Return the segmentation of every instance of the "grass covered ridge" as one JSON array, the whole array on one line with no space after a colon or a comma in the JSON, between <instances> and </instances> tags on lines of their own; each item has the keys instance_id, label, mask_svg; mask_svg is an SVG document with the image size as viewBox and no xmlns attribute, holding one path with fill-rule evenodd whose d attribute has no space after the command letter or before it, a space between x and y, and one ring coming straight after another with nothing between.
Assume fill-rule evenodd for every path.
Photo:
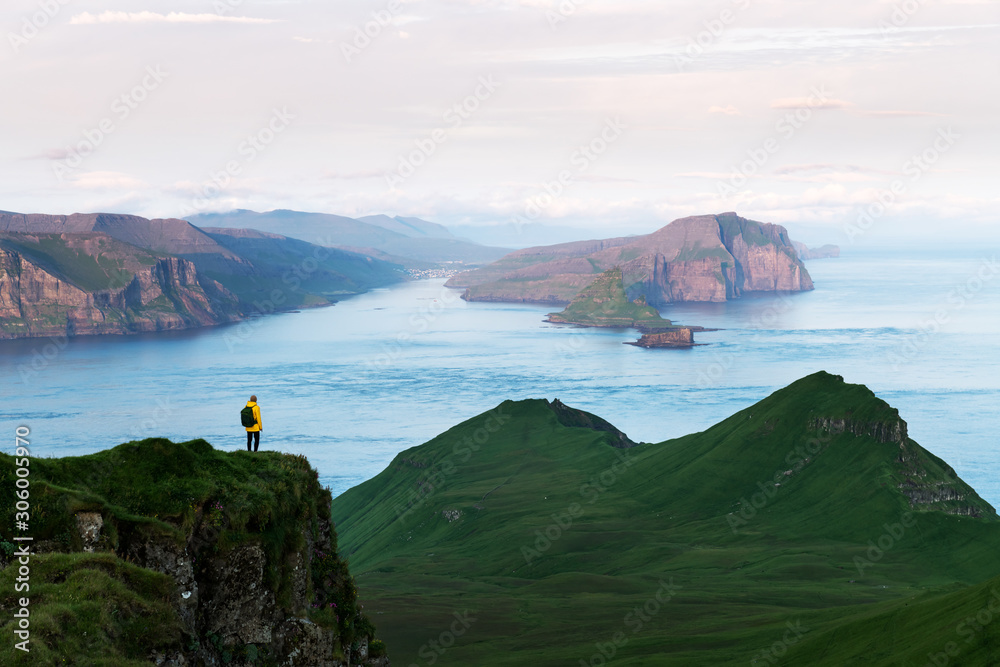
<instances>
[{"instance_id":1,"label":"grass covered ridge","mask_svg":"<svg viewBox=\"0 0 1000 667\"><path fill-rule=\"evenodd\" d=\"M392 655L416 663L433 654L438 665L543 665L577 667L581 664L648 665L801 665L925 665L928 651L942 651L966 613L980 608L992 582L999 583L1000 524L993 509L938 459L911 440L893 441L900 414L865 387L822 372L796 382L705 431L666 442L617 449L610 433L560 421L552 403L542 400L508 402L398 456L382 474L334 499L332 513L339 522L341 542L365 591L366 608L375 610ZM975 657L1000 644L1000 622L979 629L960 664L983 665ZM446 652L434 652L452 614L468 612L477 621ZM919 481L927 489L950 489L963 499L911 504L906 480ZM803 632L783 645L789 623Z\"/></svg>"}]
</instances>

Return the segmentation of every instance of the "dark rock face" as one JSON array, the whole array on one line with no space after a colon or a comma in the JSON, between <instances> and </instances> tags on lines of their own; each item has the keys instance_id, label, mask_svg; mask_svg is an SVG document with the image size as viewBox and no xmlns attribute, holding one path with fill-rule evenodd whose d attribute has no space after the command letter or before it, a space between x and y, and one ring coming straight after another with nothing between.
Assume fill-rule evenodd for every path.
<instances>
[{"instance_id":1,"label":"dark rock face","mask_svg":"<svg viewBox=\"0 0 1000 667\"><path fill-rule=\"evenodd\" d=\"M849 419L815 418L809 426L814 429L820 429L833 434L847 432L859 436L867 436L883 443L898 443L903 444L908 439L906 422L901 419L892 422L876 421L867 423Z\"/></svg>"},{"instance_id":2,"label":"dark rock face","mask_svg":"<svg viewBox=\"0 0 1000 667\"><path fill-rule=\"evenodd\" d=\"M236 548L224 558L212 559L206 568L203 583L203 600L199 610L201 631L220 637L222 645L249 644L270 644L273 638L272 628L279 611L276 607L273 591L266 585L264 577L267 560L264 550L255 544ZM292 601L292 607L305 607L305 599Z\"/></svg>"},{"instance_id":3,"label":"dark rock face","mask_svg":"<svg viewBox=\"0 0 1000 667\"><path fill-rule=\"evenodd\" d=\"M566 405L556 398L548 405L556 415L558 420L563 426L585 428L610 434L613 440L612 446L619 449L626 449L637 446L627 435L605 420L592 414Z\"/></svg>"},{"instance_id":4,"label":"dark rock face","mask_svg":"<svg viewBox=\"0 0 1000 667\"><path fill-rule=\"evenodd\" d=\"M657 307L680 301L723 302L749 292L804 291L813 289L813 283L783 227L744 219L732 212L679 219L647 236L583 242L519 250L489 266L455 276L447 284L453 287L467 287L464 298L471 301L518 301L548 303L567 303L592 281L595 274L620 265L629 299L644 296L648 304Z\"/></svg>"},{"instance_id":5,"label":"dark rock face","mask_svg":"<svg viewBox=\"0 0 1000 667\"><path fill-rule=\"evenodd\" d=\"M344 659L335 658L338 644L336 632L323 628L305 618L313 585L310 576L310 556L317 552L334 553L335 538L330 521L318 520L317 538L306 528L306 546L281 563L271 563L263 548L256 544L240 545L220 556L216 540L218 533L209 526L202 525L190 533L182 546L167 538L127 537L120 542L117 555L141 567L163 573L173 578L177 586L172 603L181 619L185 635L199 639L189 650L151 656L153 664L171 667L202 665L244 665L239 660L227 661L222 658L222 650L234 651L252 645L266 652L273 663L293 667L346 667L350 665L389 667L389 657L368 658L368 640L363 637ZM280 602L268 582L268 573L275 568L286 569L291 581L291 599ZM81 533L88 529L91 541L100 542L94 530L95 518L89 514L82 520L78 519Z\"/></svg>"}]
</instances>

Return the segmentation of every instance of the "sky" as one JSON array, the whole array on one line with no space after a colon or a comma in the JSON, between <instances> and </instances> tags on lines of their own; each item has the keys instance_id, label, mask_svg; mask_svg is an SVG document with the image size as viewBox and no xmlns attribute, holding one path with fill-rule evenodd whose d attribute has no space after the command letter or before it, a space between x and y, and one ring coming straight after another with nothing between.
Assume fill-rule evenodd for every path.
<instances>
[{"instance_id":1,"label":"sky","mask_svg":"<svg viewBox=\"0 0 1000 667\"><path fill-rule=\"evenodd\" d=\"M282 208L358 216L377 213L417 216L518 245L517 235L540 226L593 237L647 233L681 216L732 211L756 220L784 224L805 242L853 245L942 240L975 243L998 238L1000 124L1000 2L993 0L810 1L726 0L715 2L604 0L396 0L322 2L318 0L5 0L0 11L0 85L6 93L0 126L0 210L57 214L104 211L166 218L241 208L263 211Z\"/></svg>"}]
</instances>

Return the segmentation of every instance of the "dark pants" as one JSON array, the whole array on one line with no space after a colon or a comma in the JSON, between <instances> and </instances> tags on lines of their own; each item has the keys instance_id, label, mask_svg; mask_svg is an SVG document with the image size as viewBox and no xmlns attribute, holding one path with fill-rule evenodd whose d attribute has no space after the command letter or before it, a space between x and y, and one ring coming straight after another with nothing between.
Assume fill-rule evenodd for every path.
<instances>
[{"instance_id":1,"label":"dark pants","mask_svg":"<svg viewBox=\"0 0 1000 667\"><path fill-rule=\"evenodd\" d=\"M260 440L260 431L247 431L247 450L257 452ZM251 443L253 443L253 449L251 450Z\"/></svg>"}]
</instances>

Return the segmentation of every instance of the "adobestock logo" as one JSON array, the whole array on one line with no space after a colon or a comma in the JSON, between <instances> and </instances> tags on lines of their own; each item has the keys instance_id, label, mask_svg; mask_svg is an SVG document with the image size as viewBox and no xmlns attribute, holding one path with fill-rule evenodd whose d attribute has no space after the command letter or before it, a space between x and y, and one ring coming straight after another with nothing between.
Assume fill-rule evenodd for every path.
<instances>
[{"instance_id":1,"label":"adobestock logo","mask_svg":"<svg viewBox=\"0 0 1000 667\"><path fill-rule=\"evenodd\" d=\"M342 42L340 48L345 60L349 64L366 49L390 26L395 18L402 10L404 4L402 0L390 0L385 8L371 13L372 19L359 26L355 26L353 38L350 42Z\"/></svg>"},{"instance_id":2,"label":"adobestock logo","mask_svg":"<svg viewBox=\"0 0 1000 667\"><path fill-rule=\"evenodd\" d=\"M453 105L443 113L442 119L449 127L438 127L431 131L427 137L413 141L416 148L405 155L400 155L396 170L385 174L386 183L390 189L394 189L411 177L437 152L439 146L447 141L450 132L460 127L473 116L487 100L491 98L501 84L494 79L493 75L479 77L478 84L472 93Z\"/></svg>"},{"instance_id":3,"label":"adobestock logo","mask_svg":"<svg viewBox=\"0 0 1000 667\"><path fill-rule=\"evenodd\" d=\"M68 4L71 0L42 0L39 4L39 10L28 16L22 18L21 30L16 33L12 31L8 33L8 40L15 54L19 53L20 49L37 36L58 14L63 6Z\"/></svg>"}]
</instances>

